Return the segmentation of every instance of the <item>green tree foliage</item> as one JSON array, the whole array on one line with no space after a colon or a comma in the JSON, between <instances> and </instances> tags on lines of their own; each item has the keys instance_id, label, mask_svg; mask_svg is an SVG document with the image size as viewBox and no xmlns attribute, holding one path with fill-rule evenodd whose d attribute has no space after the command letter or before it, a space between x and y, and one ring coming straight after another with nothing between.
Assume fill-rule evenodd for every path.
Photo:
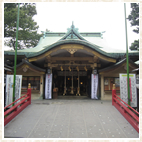
<instances>
[{"instance_id":1,"label":"green tree foliage","mask_svg":"<svg viewBox=\"0 0 142 142\"><path fill-rule=\"evenodd\" d=\"M139 50L139 40L136 40L131 44L130 49L133 50Z\"/></svg>"},{"instance_id":2,"label":"green tree foliage","mask_svg":"<svg viewBox=\"0 0 142 142\"><path fill-rule=\"evenodd\" d=\"M135 28L133 31L138 34L139 32L139 3L131 3L131 6L132 10L129 16L128 15L128 19L130 22L131 26L134 26ZM136 40L131 44L130 49L133 50L139 50L139 40Z\"/></svg>"},{"instance_id":3,"label":"green tree foliage","mask_svg":"<svg viewBox=\"0 0 142 142\"><path fill-rule=\"evenodd\" d=\"M20 3L20 7L19 22L18 39L18 47L17 49L27 48L34 47L36 46L41 36L41 34L38 34L37 31L39 27L35 21L33 20L33 16L35 16L37 14L36 9L36 5L33 3ZM6 45L15 49L16 37L16 26L17 20L18 4L16 3L5 3L4 6L4 37L9 39L5 41L5 45Z\"/></svg>"}]
</instances>

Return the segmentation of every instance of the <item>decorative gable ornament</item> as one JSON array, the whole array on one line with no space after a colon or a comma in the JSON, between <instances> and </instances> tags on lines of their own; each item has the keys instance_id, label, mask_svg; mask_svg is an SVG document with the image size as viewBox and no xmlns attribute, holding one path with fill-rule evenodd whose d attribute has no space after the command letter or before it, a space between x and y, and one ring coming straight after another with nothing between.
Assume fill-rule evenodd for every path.
<instances>
[{"instance_id":1,"label":"decorative gable ornament","mask_svg":"<svg viewBox=\"0 0 142 142\"><path fill-rule=\"evenodd\" d=\"M77 49L69 48L71 49L66 49L70 54L74 54L78 49Z\"/></svg>"},{"instance_id":2,"label":"decorative gable ornament","mask_svg":"<svg viewBox=\"0 0 142 142\"><path fill-rule=\"evenodd\" d=\"M24 72L28 72L27 71L29 67L28 65L23 65L22 67Z\"/></svg>"},{"instance_id":3,"label":"decorative gable ornament","mask_svg":"<svg viewBox=\"0 0 142 142\"><path fill-rule=\"evenodd\" d=\"M73 39L86 40L79 34L78 29L79 28L75 28L74 23L73 25L73 21L71 27L66 30L68 30L64 37L59 40Z\"/></svg>"},{"instance_id":4,"label":"decorative gable ornament","mask_svg":"<svg viewBox=\"0 0 142 142\"><path fill-rule=\"evenodd\" d=\"M23 70L25 72L27 72L28 68L26 67L24 67Z\"/></svg>"}]
</instances>

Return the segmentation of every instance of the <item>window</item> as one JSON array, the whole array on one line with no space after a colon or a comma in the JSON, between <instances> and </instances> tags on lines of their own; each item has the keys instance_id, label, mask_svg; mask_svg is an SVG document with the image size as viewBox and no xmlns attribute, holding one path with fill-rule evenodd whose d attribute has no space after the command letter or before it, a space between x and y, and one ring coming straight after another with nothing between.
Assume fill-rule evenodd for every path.
<instances>
[{"instance_id":1,"label":"window","mask_svg":"<svg viewBox=\"0 0 142 142\"><path fill-rule=\"evenodd\" d=\"M22 80L22 88L23 90L27 90L27 86L28 88L27 83L28 85L27 81L27 77L24 77L23 75Z\"/></svg>"},{"instance_id":2,"label":"window","mask_svg":"<svg viewBox=\"0 0 142 142\"><path fill-rule=\"evenodd\" d=\"M30 82L31 85L31 89L34 90L40 90L40 76L33 77L29 76L31 77L26 76L23 76L22 79L22 88L23 90L27 90L28 89L28 85Z\"/></svg>"},{"instance_id":3,"label":"window","mask_svg":"<svg viewBox=\"0 0 142 142\"><path fill-rule=\"evenodd\" d=\"M116 77L107 77L109 78L104 78L104 90L107 91L111 91L113 86L114 83L116 86L116 90L120 90L119 78L118 77L114 78Z\"/></svg>"}]
</instances>

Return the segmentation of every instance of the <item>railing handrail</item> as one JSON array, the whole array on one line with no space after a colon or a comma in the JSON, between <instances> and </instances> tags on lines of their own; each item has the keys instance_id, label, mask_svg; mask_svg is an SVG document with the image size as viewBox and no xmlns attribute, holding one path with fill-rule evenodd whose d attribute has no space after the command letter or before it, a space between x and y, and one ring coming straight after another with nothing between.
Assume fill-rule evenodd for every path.
<instances>
[{"instance_id":1,"label":"railing handrail","mask_svg":"<svg viewBox=\"0 0 142 142\"><path fill-rule=\"evenodd\" d=\"M117 98L120 100L131 109L136 113L139 115L139 112L138 112L125 102L119 97L118 98L117 94L114 94L116 97Z\"/></svg>"},{"instance_id":2,"label":"railing handrail","mask_svg":"<svg viewBox=\"0 0 142 142\"><path fill-rule=\"evenodd\" d=\"M15 109L25 101L29 99L31 97L27 96L26 98L22 100L18 103L13 106L9 109L4 112L4 116L5 116L9 113Z\"/></svg>"},{"instance_id":3,"label":"railing handrail","mask_svg":"<svg viewBox=\"0 0 142 142\"><path fill-rule=\"evenodd\" d=\"M28 95L29 95L29 91L28 93L16 100L10 104L5 107L4 106L4 110L13 104L20 100Z\"/></svg>"},{"instance_id":4,"label":"railing handrail","mask_svg":"<svg viewBox=\"0 0 142 142\"><path fill-rule=\"evenodd\" d=\"M4 110L13 104L15 105L5 111L4 114L4 126L8 123L15 117L24 109L29 105L31 104L31 88L29 83L28 89L26 94L13 102L7 106L3 108L5 109ZM16 103L16 102L20 100L20 102ZM14 104L15 103L17 104Z\"/></svg>"},{"instance_id":5,"label":"railing handrail","mask_svg":"<svg viewBox=\"0 0 142 142\"><path fill-rule=\"evenodd\" d=\"M112 105L114 105L117 109L126 119L135 129L138 133L139 131L139 112L138 112L125 102L119 97L117 96L115 88L115 84L113 84L112 95Z\"/></svg>"}]
</instances>

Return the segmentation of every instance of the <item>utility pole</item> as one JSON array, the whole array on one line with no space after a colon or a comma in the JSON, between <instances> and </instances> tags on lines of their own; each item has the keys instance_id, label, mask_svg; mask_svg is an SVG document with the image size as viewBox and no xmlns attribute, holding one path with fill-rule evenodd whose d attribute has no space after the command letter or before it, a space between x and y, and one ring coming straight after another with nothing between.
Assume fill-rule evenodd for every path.
<instances>
[{"instance_id":1,"label":"utility pole","mask_svg":"<svg viewBox=\"0 0 142 142\"><path fill-rule=\"evenodd\" d=\"M130 105L130 92L129 79L129 62L128 49L128 43L127 30L127 25L126 12L126 3L124 3L124 7L125 19L125 27L126 41L126 57L127 71L127 85L128 99L128 105Z\"/></svg>"},{"instance_id":2,"label":"utility pole","mask_svg":"<svg viewBox=\"0 0 142 142\"><path fill-rule=\"evenodd\" d=\"M17 20L17 24L16 37L16 43L15 52L15 56L14 69L14 74L13 87L13 103L15 101L15 85L16 75L16 71L17 57L17 46L18 36L19 22L19 13L20 9L19 6L20 8L20 3L18 3L18 9ZM13 104L13 105L14 105L15 104Z\"/></svg>"}]
</instances>

